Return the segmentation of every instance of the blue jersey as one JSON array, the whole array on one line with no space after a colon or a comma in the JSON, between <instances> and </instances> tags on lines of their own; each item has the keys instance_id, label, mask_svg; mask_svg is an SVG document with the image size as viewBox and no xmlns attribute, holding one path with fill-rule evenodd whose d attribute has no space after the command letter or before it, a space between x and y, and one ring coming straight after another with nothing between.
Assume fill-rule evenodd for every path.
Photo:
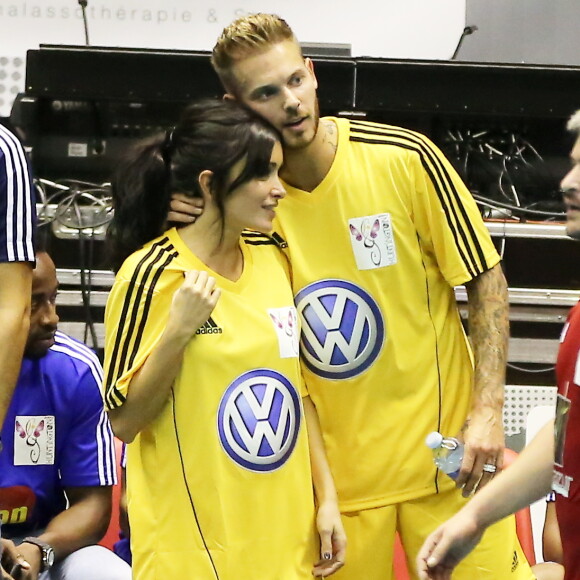
<instances>
[{"instance_id":1,"label":"blue jersey","mask_svg":"<svg viewBox=\"0 0 580 580\"><path fill-rule=\"evenodd\" d=\"M0 124L0 262L34 262L35 256L33 239L36 215L34 187L29 166L22 145L14 135Z\"/></svg>"},{"instance_id":2,"label":"blue jersey","mask_svg":"<svg viewBox=\"0 0 580 580\"><path fill-rule=\"evenodd\" d=\"M0 511L3 537L22 536L43 528L59 513L67 508L64 492L65 487L110 486L116 483L115 453L113 435L104 407L101 390L102 369L96 354L83 344L57 331L54 344L44 357L36 359L24 358L21 371L2 431L3 450L0 454Z\"/></svg>"}]
</instances>

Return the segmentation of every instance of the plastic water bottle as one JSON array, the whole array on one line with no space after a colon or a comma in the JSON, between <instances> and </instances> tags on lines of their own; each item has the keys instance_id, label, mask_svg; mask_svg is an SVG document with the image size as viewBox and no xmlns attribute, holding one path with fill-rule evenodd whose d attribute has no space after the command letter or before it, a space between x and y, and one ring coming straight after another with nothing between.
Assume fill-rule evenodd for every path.
<instances>
[{"instance_id":1,"label":"plastic water bottle","mask_svg":"<svg viewBox=\"0 0 580 580\"><path fill-rule=\"evenodd\" d=\"M435 465L454 480L458 477L461 464L464 452L464 447L462 443L455 438L449 437L445 437L438 432L432 432L427 437L425 442L428 447L433 450L433 456Z\"/></svg>"}]
</instances>

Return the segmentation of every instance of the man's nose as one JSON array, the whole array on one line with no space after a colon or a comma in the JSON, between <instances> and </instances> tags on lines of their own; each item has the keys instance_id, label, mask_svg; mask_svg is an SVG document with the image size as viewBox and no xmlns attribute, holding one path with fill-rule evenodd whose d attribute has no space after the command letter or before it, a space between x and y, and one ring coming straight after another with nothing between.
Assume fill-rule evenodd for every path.
<instances>
[{"instance_id":1,"label":"man's nose","mask_svg":"<svg viewBox=\"0 0 580 580\"><path fill-rule=\"evenodd\" d=\"M57 313L55 304L47 304L43 311L43 315L41 321L43 325L52 326L56 326L59 321L59 317Z\"/></svg>"},{"instance_id":2,"label":"man's nose","mask_svg":"<svg viewBox=\"0 0 580 580\"><path fill-rule=\"evenodd\" d=\"M580 164L576 164L564 177L560 183L560 187L562 191L565 198L569 197L580 190Z\"/></svg>"},{"instance_id":3,"label":"man's nose","mask_svg":"<svg viewBox=\"0 0 580 580\"><path fill-rule=\"evenodd\" d=\"M286 87L284 95L285 96L284 107L286 111L292 111L297 112L301 102L299 98L295 95L293 91Z\"/></svg>"}]
</instances>

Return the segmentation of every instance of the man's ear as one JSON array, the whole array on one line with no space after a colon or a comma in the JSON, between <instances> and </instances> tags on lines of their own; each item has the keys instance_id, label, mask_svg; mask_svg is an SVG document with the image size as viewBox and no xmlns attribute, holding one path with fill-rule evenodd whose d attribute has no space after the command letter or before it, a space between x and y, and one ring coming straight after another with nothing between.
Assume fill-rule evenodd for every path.
<instances>
[{"instance_id":1,"label":"man's ear","mask_svg":"<svg viewBox=\"0 0 580 580\"><path fill-rule=\"evenodd\" d=\"M212 171L208 170L203 170L199 175L198 180L204 201L205 202L209 201L212 197L211 188L211 183L214 175Z\"/></svg>"},{"instance_id":2,"label":"man's ear","mask_svg":"<svg viewBox=\"0 0 580 580\"><path fill-rule=\"evenodd\" d=\"M304 61L307 69L313 77L314 85L316 89L318 88L318 84L316 76L314 70L314 65L312 61L309 57L305 57Z\"/></svg>"}]
</instances>

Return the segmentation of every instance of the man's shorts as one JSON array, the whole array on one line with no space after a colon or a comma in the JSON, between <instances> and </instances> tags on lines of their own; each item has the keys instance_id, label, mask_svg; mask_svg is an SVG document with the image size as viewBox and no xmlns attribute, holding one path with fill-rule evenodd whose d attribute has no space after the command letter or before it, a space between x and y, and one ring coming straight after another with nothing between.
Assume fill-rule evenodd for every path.
<instances>
[{"instance_id":1,"label":"man's shorts","mask_svg":"<svg viewBox=\"0 0 580 580\"><path fill-rule=\"evenodd\" d=\"M342 514L348 542L346 565L333 576L333 580L394 580L393 567L393 548L397 530L405 550L408 568L412 578L417 579L415 558L428 535L457 512L467 501L456 488L439 494L388 506ZM458 566L453 574L453 580L535 580L534 576L517 539L515 520L513 515L493 525L485 533L480 543Z\"/></svg>"}]
</instances>

